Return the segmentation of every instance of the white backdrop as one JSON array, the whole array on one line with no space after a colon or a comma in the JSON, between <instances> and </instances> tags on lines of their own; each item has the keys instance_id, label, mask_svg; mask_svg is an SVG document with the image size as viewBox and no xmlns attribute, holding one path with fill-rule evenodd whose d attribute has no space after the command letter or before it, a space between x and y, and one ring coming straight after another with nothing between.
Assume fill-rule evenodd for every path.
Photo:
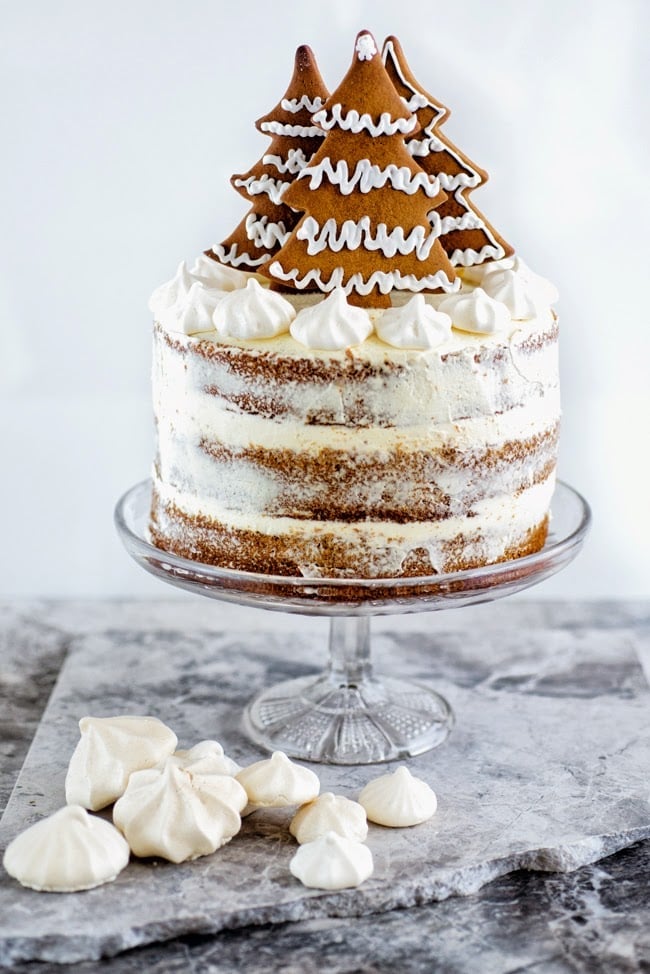
<instances>
[{"instance_id":1,"label":"white backdrop","mask_svg":"<svg viewBox=\"0 0 650 974\"><path fill-rule=\"evenodd\" d=\"M111 507L122 490L147 475L153 448L149 391L149 294L178 264L228 234L247 209L228 184L229 174L247 170L268 144L251 123L279 100L288 82L296 45L311 43L330 89L347 70L357 29L399 35L417 78L454 111L445 132L493 177L474 200L534 269L555 281L561 292L563 409L560 475L584 492L594 507L595 525L588 547L574 566L536 590L542 596L618 597L650 595L648 486L649 346L647 165L647 46L650 6L645 0L465 0L464 4L338 0L320 3L253 0L238 5L208 0L35 0L0 4L0 97L2 104L0 314L0 595L171 595L129 562L113 532Z\"/></svg>"}]
</instances>

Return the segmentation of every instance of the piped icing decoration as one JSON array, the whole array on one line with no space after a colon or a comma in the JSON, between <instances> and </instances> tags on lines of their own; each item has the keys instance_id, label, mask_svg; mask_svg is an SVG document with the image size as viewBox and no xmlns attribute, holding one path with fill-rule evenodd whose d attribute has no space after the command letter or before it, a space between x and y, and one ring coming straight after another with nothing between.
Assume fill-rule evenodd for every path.
<instances>
[{"instance_id":1,"label":"piped icing decoration","mask_svg":"<svg viewBox=\"0 0 650 974\"><path fill-rule=\"evenodd\" d=\"M291 821L289 828L291 833L300 844L312 842L329 832L333 832L342 837L362 842L367 838L368 828L365 810L360 804L344 797L330 792L325 792L313 801L302 806Z\"/></svg>"},{"instance_id":2,"label":"piped icing decoration","mask_svg":"<svg viewBox=\"0 0 650 974\"><path fill-rule=\"evenodd\" d=\"M296 50L293 74L285 95L270 113L257 120L256 127L261 133L271 136L272 140L268 150L248 172L231 177L231 185L252 204L252 208L227 239L213 246L211 253L222 263L241 270L257 271L270 260L286 241L299 219L299 214L284 203L285 191L315 153L324 136L322 128L312 122L312 115L324 105L328 94L311 49L303 45Z\"/></svg>"},{"instance_id":3,"label":"piped icing decoration","mask_svg":"<svg viewBox=\"0 0 650 974\"><path fill-rule=\"evenodd\" d=\"M384 42L383 55L386 68L397 91L416 115L418 122L415 132L407 139L407 149L425 171L438 180L441 186L450 195L436 210L441 223L440 243L454 266L465 267L501 259L514 251L488 222L470 198L470 193L488 180L487 174L474 163L441 132L440 127L450 115L449 110L430 95L417 81L410 68L397 38L390 36Z\"/></svg>"},{"instance_id":4,"label":"piped icing decoration","mask_svg":"<svg viewBox=\"0 0 650 974\"><path fill-rule=\"evenodd\" d=\"M292 337L301 344L312 349L334 350L347 348L360 344L372 333L373 327L370 317L364 309L355 307L348 303L343 288L336 288L326 299L299 311L291 325L290 330Z\"/></svg>"},{"instance_id":5,"label":"piped icing decoration","mask_svg":"<svg viewBox=\"0 0 650 974\"><path fill-rule=\"evenodd\" d=\"M451 333L451 317L427 303L423 295L414 295L404 306L387 309L375 323L375 329L378 336L383 342L396 348L417 349L423 350L435 348L448 339Z\"/></svg>"},{"instance_id":6,"label":"piped icing decoration","mask_svg":"<svg viewBox=\"0 0 650 974\"><path fill-rule=\"evenodd\" d=\"M458 294L446 296L438 305L438 311L450 316L454 329L466 332L482 334L492 334L507 329L511 323L510 312L504 303L492 299L482 288L478 287L470 291L464 291Z\"/></svg>"},{"instance_id":7,"label":"piped icing decoration","mask_svg":"<svg viewBox=\"0 0 650 974\"><path fill-rule=\"evenodd\" d=\"M437 799L434 792L427 783L413 776L405 766L401 766L394 773L383 775L371 781L364 787L359 796L359 802L365 809L369 821L388 827L408 827L423 823L433 816L437 808Z\"/></svg>"},{"instance_id":8,"label":"piped icing decoration","mask_svg":"<svg viewBox=\"0 0 650 974\"><path fill-rule=\"evenodd\" d=\"M177 745L176 735L156 717L124 715L109 718L83 717L79 723L81 738L71 758L65 781L66 803L77 804L92 810L98 810L110 804L124 793L130 775L135 771L153 767L173 753Z\"/></svg>"},{"instance_id":9,"label":"piped icing decoration","mask_svg":"<svg viewBox=\"0 0 650 974\"><path fill-rule=\"evenodd\" d=\"M357 887L372 875L374 865L370 849L360 842L340 836L335 832L331 831L314 841L301 845L290 862L290 871L305 887L327 890L337 890Z\"/></svg>"},{"instance_id":10,"label":"piped icing decoration","mask_svg":"<svg viewBox=\"0 0 650 974\"><path fill-rule=\"evenodd\" d=\"M8 845L3 858L3 865L8 874L27 887L38 891L59 892L72 892L90 889L114 880L128 863L130 855L128 844L114 826L100 818L91 815L80 805L68 805L22 832Z\"/></svg>"},{"instance_id":11,"label":"piped icing decoration","mask_svg":"<svg viewBox=\"0 0 650 974\"><path fill-rule=\"evenodd\" d=\"M329 292L341 286L352 304L373 307L391 307L389 294L393 289L419 291L437 289L455 291L460 284L438 239L442 225L434 212L446 198L438 180L425 172L406 147L405 135L417 129L418 121L393 87L371 34L364 30L357 35L351 67L338 88L312 118L326 133L320 148L283 193L282 201L303 215L271 262L264 265L263 273L292 289Z\"/></svg>"},{"instance_id":12,"label":"piped icing decoration","mask_svg":"<svg viewBox=\"0 0 650 974\"><path fill-rule=\"evenodd\" d=\"M240 339L256 339L269 338L287 332L296 314L295 310L291 304L279 294L262 287L255 278L250 278L245 289L231 292L222 297L215 308L212 319L219 336Z\"/></svg>"},{"instance_id":13,"label":"piped icing decoration","mask_svg":"<svg viewBox=\"0 0 650 974\"><path fill-rule=\"evenodd\" d=\"M141 857L157 856L178 863L211 854L230 840L241 828L240 812L244 809L247 800L245 791L233 776L220 774L201 774L184 770L172 758L161 767L133 773L124 794L115 804L113 814L114 823L124 835L133 853Z\"/></svg>"},{"instance_id":14,"label":"piped icing decoration","mask_svg":"<svg viewBox=\"0 0 650 974\"><path fill-rule=\"evenodd\" d=\"M317 798L320 788L319 779L314 772L293 762L282 752L275 751L270 758L255 763L239 772L236 778L247 792L249 803L256 807L283 807L303 804Z\"/></svg>"},{"instance_id":15,"label":"piped icing decoration","mask_svg":"<svg viewBox=\"0 0 650 974\"><path fill-rule=\"evenodd\" d=\"M222 774L234 776L242 769L237 763L225 755L222 745L216 741L210 740L205 740L187 750L178 750L166 760L171 762L181 769L194 774Z\"/></svg>"}]
</instances>

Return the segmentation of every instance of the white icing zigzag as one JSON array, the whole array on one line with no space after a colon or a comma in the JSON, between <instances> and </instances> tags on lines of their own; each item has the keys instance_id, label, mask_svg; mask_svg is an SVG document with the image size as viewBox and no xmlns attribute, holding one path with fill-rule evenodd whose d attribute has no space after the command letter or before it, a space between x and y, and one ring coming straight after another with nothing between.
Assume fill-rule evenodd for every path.
<instances>
[{"instance_id":1,"label":"white icing zigzag","mask_svg":"<svg viewBox=\"0 0 650 974\"><path fill-rule=\"evenodd\" d=\"M367 295L377 286L383 295L393 290L409 290L415 292L440 288L449 293L459 290L461 283L459 279L450 281L443 269L434 274L419 278L411 274L403 275L398 269L391 272L375 271L366 280L361 273L352 274L344 284L343 281L345 270L342 266L335 268L326 282L322 280L320 269L310 269L301 279L299 270L294 268L286 272L278 261L274 261L269 268L271 275L285 281L292 282L292 286L299 290L303 290L313 284L321 291L328 292L337 287L342 287L347 296L354 290L363 295Z\"/></svg>"},{"instance_id":2,"label":"white icing zigzag","mask_svg":"<svg viewBox=\"0 0 650 974\"><path fill-rule=\"evenodd\" d=\"M291 99L283 98L281 102L281 107L285 110L295 114L305 107L311 112L315 112L322 108L324 104L323 100L318 96L311 100L307 94L303 94L300 98L295 98Z\"/></svg>"},{"instance_id":3,"label":"white icing zigzag","mask_svg":"<svg viewBox=\"0 0 650 974\"><path fill-rule=\"evenodd\" d=\"M423 171L413 174L407 166L400 167L392 163L383 168L367 159L362 159L357 162L353 173L350 175L347 159L340 159L333 167L330 158L326 157L316 166L307 165L302 169L299 178L309 178L311 190L319 189L324 176L333 185L337 185L343 195L349 195L357 189L362 193L367 193L374 189L383 188L389 181L393 189L412 195L422 189L428 197L435 198L440 191L440 183L436 178Z\"/></svg>"},{"instance_id":4,"label":"white icing zigzag","mask_svg":"<svg viewBox=\"0 0 650 974\"><path fill-rule=\"evenodd\" d=\"M291 182L284 181L275 179L265 173L261 177L251 176L245 179L234 179L234 186L244 188L250 196L265 194L270 198L273 203L278 204L282 203L282 198Z\"/></svg>"},{"instance_id":5,"label":"white icing zigzag","mask_svg":"<svg viewBox=\"0 0 650 974\"><path fill-rule=\"evenodd\" d=\"M295 174L299 173L307 164L308 160L301 148L296 149L289 149L286 160L280 156L272 154L263 155L262 162L265 165L273 165L282 174L288 173Z\"/></svg>"},{"instance_id":6,"label":"white icing zigzag","mask_svg":"<svg viewBox=\"0 0 650 974\"><path fill-rule=\"evenodd\" d=\"M351 250L355 250L361 247L369 251L381 251L385 257L392 258L397 253L404 255L414 252L419 260L427 260L438 234L434 229L428 231L424 226L417 226L406 236L403 228L398 226L388 233L386 224L382 223L373 228L370 217L364 216L359 221L345 220L342 224L338 224L336 218L329 218L322 226L312 217L305 218L295 237L308 241L307 252L311 257L327 249L337 253L345 247Z\"/></svg>"},{"instance_id":7,"label":"white icing zigzag","mask_svg":"<svg viewBox=\"0 0 650 974\"><path fill-rule=\"evenodd\" d=\"M212 246L212 250L220 262L235 267L241 264L245 264L249 266L260 266L271 259L271 254L264 254L258 258L254 258L247 253L237 253L237 246L234 242L228 250L221 244L216 244Z\"/></svg>"},{"instance_id":8,"label":"white icing zigzag","mask_svg":"<svg viewBox=\"0 0 650 974\"><path fill-rule=\"evenodd\" d=\"M290 231L287 230L283 221L273 222L265 215L257 218L254 213L250 213L246 219L245 227L248 238L259 248L272 249L277 243L281 248L290 236Z\"/></svg>"},{"instance_id":9,"label":"white icing zigzag","mask_svg":"<svg viewBox=\"0 0 650 974\"><path fill-rule=\"evenodd\" d=\"M268 133L287 136L316 137L323 137L324 133L322 129L317 126L307 126L286 124L275 121L263 122L260 127L261 131Z\"/></svg>"},{"instance_id":10,"label":"white icing zigzag","mask_svg":"<svg viewBox=\"0 0 650 974\"><path fill-rule=\"evenodd\" d=\"M415 115L408 118L400 118L392 121L389 113L385 112L381 114L379 122L375 123L368 113L359 114L354 108L343 114L343 106L337 103L329 109L323 109L314 115L313 119L325 132L336 126L344 130L351 131L356 134L364 130L374 136L385 135L393 135L399 132L405 134L414 130L418 124Z\"/></svg>"}]
</instances>

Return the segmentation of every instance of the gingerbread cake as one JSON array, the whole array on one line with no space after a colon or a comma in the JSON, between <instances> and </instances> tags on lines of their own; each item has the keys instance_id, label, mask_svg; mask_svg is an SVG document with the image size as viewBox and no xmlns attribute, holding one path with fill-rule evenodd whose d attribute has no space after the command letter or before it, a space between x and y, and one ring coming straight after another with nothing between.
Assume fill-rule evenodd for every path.
<instances>
[{"instance_id":1,"label":"gingerbread cake","mask_svg":"<svg viewBox=\"0 0 650 974\"><path fill-rule=\"evenodd\" d=\"M555 475L559 420L556 296L553 286L530 270L476 208L469 195L488 178L440 130L450 113L415 80L396 38L388 38L380 52L371 34L364 30L356 38L351 68L332 96L327 92L309 47L298 48L291 83L280 103L256 124L273 141L261 160L232 183L252 205L235 231L154 293L154 404L157 432L150 534L156 546L194 560L242 570L307 577L401 577L453 571L515 558L543 547Z\"/></svg>"}]
</instances>

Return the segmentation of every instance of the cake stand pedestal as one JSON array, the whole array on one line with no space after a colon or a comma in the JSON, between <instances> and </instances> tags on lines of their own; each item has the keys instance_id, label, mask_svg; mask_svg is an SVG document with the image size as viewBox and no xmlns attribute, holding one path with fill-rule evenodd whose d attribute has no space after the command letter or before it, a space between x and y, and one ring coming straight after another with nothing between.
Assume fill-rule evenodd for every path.
<instances>
[{"instance_id":1,"label":"cake stand pedestal","mask_svg":"<svg viewBox=\"0 0 650 974\"><path fill-rule=\"evenodd\" d=\"M371 665L370 616L430 611L494 600L541 582L568 564L580 550L592 518L586 501L569 486L559 481L553 498L551 526L546 544L540 552L519 559L455 573L398 579L360 579L287 577L245 572L195 562L164 551L149 543L147 528L151 498L151 482L146 480L130 489L117 504L114 523L128 552L144 569L173 585L214 599L273 610L331 617L329 667L321 675L286 681L261 692L246 708L243 725L249 737L262 748L281 751L302 760L355 765L402 759L419 754L444 742L453 724L453 713L444 698L425 685L392 678L380 679L373 674Z\"/></svg>"}]
</instances>

